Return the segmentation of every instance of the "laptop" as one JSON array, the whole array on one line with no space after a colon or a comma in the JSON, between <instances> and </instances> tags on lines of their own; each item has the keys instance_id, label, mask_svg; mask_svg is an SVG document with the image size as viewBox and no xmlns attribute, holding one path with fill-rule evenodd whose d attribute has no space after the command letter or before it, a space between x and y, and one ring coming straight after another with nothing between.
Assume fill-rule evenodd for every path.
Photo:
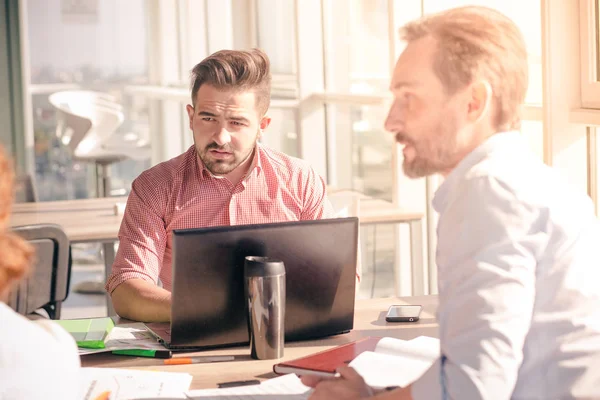
<instances>
[{"instance_id":1,"label":"laptop","mask_svg":"<svg viewBox=\"0 0 600 400\"><path fill-rule=\"evenodd\" d=\"M247 303L244 292L244 260L246 256L266 256L284 261L286 276L285 341L312 339L349 332L353 328L358 237L358 218L346 218L191 229L173 231L173 277L171 323L146 323L147 328L167 347L174 350L198 349L249 344L249 337L247 315Z\"/></svg>"}]
</instances>

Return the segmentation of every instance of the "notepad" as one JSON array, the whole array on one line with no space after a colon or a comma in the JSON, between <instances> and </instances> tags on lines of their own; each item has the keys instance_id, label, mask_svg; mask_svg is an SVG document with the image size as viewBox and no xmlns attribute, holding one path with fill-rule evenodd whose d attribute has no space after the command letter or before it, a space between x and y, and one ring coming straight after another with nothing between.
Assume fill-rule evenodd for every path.
<instances>
[{"instance_id":1,"label":"notepad","mask_svg":"<svg viewBox=\"0 0 600 400\"><path fill-rule=\"evenodd\" d=\"M366 351L373 351L382 338L378 337L369 337L358 340L297 359L278 363L273 366L274 373L283 374L294 373L300 375L313 375L323 377L333 377L336 373L337 368L348 364L362 353Z\"/></svg>"},{"instance_id":2,"label":"notepad","mask_svg":"<svg viewBox=\"0 0 600 400\"><path fill-rule=\"evenodd\" d=\"M114 327L114 321L108 317L103 318L84 319L62 320L55 321L71 334L79 347L93 349L101 349L105 347L105 339Z\"/></svg>"},{"instance_id":3,"label":"notepad","mask_svg":"<svg viewBox=\"0 0 600 400\"><path fill-rule=\"evenodd\" d=\"M275 373L293 373L301 375L313 375L332 378L339 367L345 365L350 365L363 377L369 386L379 389L391 386L406 386L421 376L439 356L440 352L439 339L421 336L408 341L386 337L369 337L304 357L298 359L275 364L273 368Z\"/></svg>"}]
</instances>

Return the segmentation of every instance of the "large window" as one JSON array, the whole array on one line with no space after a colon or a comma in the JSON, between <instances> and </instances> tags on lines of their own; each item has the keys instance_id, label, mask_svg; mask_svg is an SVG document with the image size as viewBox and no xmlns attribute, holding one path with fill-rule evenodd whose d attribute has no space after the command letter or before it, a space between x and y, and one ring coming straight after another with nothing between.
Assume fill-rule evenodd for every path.
<instances>
[{"instance_id":1,"label":"large window","mask_svg":"<svg viewBox=\"0 0 600 400\"><path fill-rule=\"evenodd\" d=\"M136 143L149 149L152 158L127 160L112 164L112 194L127 194L132 179L149 166L178 155L193 143L184 107L189 101L189 73L193 66L208 55L221 49L244 49L259 47L265 50L271 59L273 77L271 116L272 124L261 139L263 143L293 156L307 159L335 189L350 189L418 211L425 210L434 185L424 180L410 181L401 173L401 156L391 135L382 129L391 96L388 90L393 65L402 49L397 29L406 22L422 15L461 5L474 4L495 8L512 18L523 31L529 55L530 82L523 114L522 131L536 154L543 158L548 148L543 123L543 76L546 68L542 54L542 8L555 0L253 0L110 0L75 2L56 0L24 0L27 5L27 24L28 28L37 176L41 200L95 196L95 164L73 158L72 150L57 137L54 111L48 102L48 95L59 90L74 88L98 90L113 95L122 106L125 119L114 135L123 141ZM408 236L392 226L363 228L363 267L380 281L409 262L397 254L405 253ZM581 0L582 37L587 40L582 59L582 98L585 106L600 106L600 86L598 68L598 0ZM430 208L429 237L434 237L435 217Z\"/></svg>"},{"instance_id":2,"label":"large window","mask_svg":"<svg viewBox=\"0 0 600 400\"><path fill-rule=\"evenodd\" d=\"M383 101L387 96L391 72L389 9L389 2L385 0L323 0L326 38L326 55L325 59L326 79L325 91L329 95L327 104L328 120L327 132L335 148L330 153L332 171L329 176L336 187L356 190L375 197L392 201L394 188L393 175L393 142L390 135L383 131L383 124L387 111L387 104ZM379 101L361 103L361 95L379 97Z\"/></svg>"},{"instance_id":3,"label":"large window","mask_svg":"<svg viewBox=\"0 0 600 400\"><path fill-rule=\"evenodd\" d=\"M114 96L117 103L121 105L125 120L110 137L110 141L126 145L135 145L143 150L134 158L124 157L123 161L112 163L112 185L108 194L121 195L128 192L132 179L149 166L149 150L150 141L148 121L149 105L147 99L131 99L122 91L125 85L131 83L148 83L148 77L146 1L140 0L123 2L116 0L106 0L95 2L68 2L57 0L27 0L27 22L29 42L29 58L31 75L29 85L32 98L33 124L35 144L35 175L40 200L53 200L96 197L96 169L95 159L74 157L74 152L65 139L60 141L57 135L56 110L49 103L49 95L62 90L77 89L95 90Z\"/></svg>"}]
</instances>

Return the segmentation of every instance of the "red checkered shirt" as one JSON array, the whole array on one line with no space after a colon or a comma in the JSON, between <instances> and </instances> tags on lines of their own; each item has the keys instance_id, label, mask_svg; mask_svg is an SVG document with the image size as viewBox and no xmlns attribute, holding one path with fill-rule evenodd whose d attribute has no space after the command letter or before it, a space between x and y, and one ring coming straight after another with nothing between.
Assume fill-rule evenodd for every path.
<instances>
[{"instance_id":1,"label":"red checkered shirt","mask_svg":"<svg viewBox=\"0 0 600 400\"><path fill-rule=\"evenodd\" d=\"M120 283L133 278L142 279L156 284L159 277L164 288L171 291L172 283L172 230L178 229L245 224L251 224L329 218L335 216L332 207L327 199L325 181L305 162L257 144L252 166L246 176L235 186L227 179L213 176L199 159L194 146L181 155L147 170L134 180L119 233L119 247L106 288L110 294Z\"/></svg>"}]
</instances>

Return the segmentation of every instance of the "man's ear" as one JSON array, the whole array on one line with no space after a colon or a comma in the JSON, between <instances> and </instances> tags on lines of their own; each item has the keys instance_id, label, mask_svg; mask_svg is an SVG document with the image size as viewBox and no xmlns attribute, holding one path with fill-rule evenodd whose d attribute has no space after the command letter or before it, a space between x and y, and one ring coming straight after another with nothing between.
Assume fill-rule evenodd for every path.
<instances>
[{"instance_id":1,"label":"man's ear","mask_svg":"<svg viewBox=\"0 0 600 400\"><path fill-rule=\"evenodd\" d=\"M470 90L470 96L468 106L468 118L471 122L476 123L486 116L490 111L492 101L493 93L491 86L488 82L483 80L472 83Z\"/></svg>"},{"instance_id":2,"label":"man's ear","mask_svg":"<svg viewBox=\"0 0 600 400\"><path fill-rule=\"evenodd\" d=\"M188 104L187 106L186 104L186 110L188 114L189 120L189 127L192 131L193 129L193 119L194 113L195 111L193 106Z\"/></svg>"},{"instance_id":3,"label":"man's ear","mask_svg":"<svg viewBox=\"0 0 600 400\"><path fill-rule=\"evenodd\" d=\"M263 130L267 129L271 122L271 118L269 116L265 116L261 119L260 124L260 129Z\"/></svg>"}]
</instances>

